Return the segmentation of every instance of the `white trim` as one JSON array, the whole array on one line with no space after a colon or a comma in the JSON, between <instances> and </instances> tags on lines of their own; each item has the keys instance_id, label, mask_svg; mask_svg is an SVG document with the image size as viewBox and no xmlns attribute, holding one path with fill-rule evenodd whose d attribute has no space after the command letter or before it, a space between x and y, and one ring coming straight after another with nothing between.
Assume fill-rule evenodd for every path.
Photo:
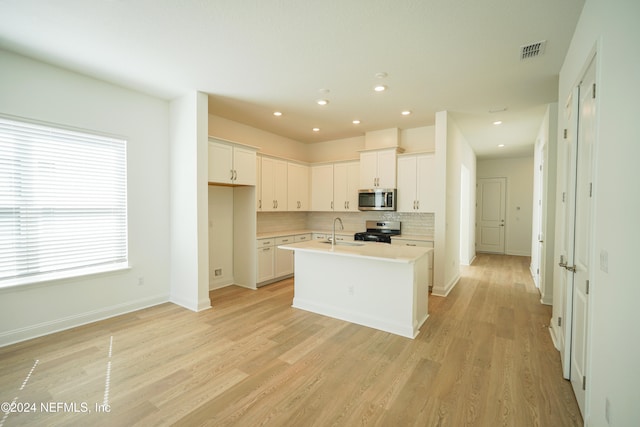
<instances>
[{"instance_id":1,"label":"white trim","mask_svg":"<svg viewBox=\"0 0 640 427\"><path fill-rule=\"evenodd\" d=\"M146 298L131 302L114 305L96 310L91 311L37 324L0 333L0 347L73 328L98 321L136 311L168 302L168 295L159 295L154 297Z\"/></svg>"},{"instance_id":2,"label":"white trim","mask_svg":"<svg viewBox=\"0 0 640 427\"><path fill-rule=\"evenodd\" d=\"M436 287L435 285L433 286L431 294L437 296L446 297L457 284L460 280L461 276L458 274L448 284L443 288Z\"/></svg>"}]
</instances>

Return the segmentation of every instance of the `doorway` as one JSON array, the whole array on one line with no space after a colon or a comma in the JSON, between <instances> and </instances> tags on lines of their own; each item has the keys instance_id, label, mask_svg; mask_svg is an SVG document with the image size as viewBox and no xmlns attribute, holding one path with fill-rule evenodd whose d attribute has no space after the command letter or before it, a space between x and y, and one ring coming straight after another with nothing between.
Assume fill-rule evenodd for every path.
<instances>
[{"instance_id":1,"label":"doorway","mask_svg":"<svg viewBox=\"0 0 640 427\"><path fill-rule=\"evenodd\" d=\"M595 87L596 73L594 56L590 62L580 82L573 92L567 111L567 167L565 171L567 207L563 210L564 237L559 265L561 269L561 283L565 288L565 295L563 313L568 321L564 329L564 345L561 351L564 376L570 380L581 412L584 418L587 386L587 363L589 331L589 288L591 276L592 207L593 187L593 154L596 141L596 98Z\"/></svg>"},{"instance_id":2,"label":"doorway","mask_svg":"<svg viewBox=\"0 0 640 427\"><path fill-rule=\"evenodd\" d=\"M477 209L477 226L476 233L477 251L490 253L505 254L505 223L506 201L506 178L482 178L478 179L478 185L477 198L478 202Z\"/></svg>"}]
</instances>

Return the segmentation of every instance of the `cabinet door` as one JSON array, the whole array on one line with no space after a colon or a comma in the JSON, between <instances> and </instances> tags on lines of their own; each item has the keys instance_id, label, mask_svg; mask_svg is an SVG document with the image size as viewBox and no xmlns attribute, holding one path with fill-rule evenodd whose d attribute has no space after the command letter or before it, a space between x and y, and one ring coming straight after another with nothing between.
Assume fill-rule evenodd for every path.
<instances>
[{"instance_id":1,"label":"cabinet door","mask_svg":"<svg viewBox=\"0 0 640 427\"><path fill-rule=\"evenodd\" d=\"M309 209L309 168L306 166L293 163L287 163L287 182L287 203L289 211L304 211Z\"/></svg>"},{"instance_id":2,"label":"cabinet door","mask_svg":"<svg viewBox=\"0 0 640 427\"><path fill-rule=\"evenodd\" d=\"M257 250L257 259L258 265L256 281L258 283L260 283L274 278L274 246L259 248Z\"/></svg>"},{"instance_id":3,"label":"cabinet door","mask_svg":"<svg viewBox=\"0 0 640 427\"><path fill-rule=\"evenodd\" d=\"M348 169L346 164L335 164L333 178L334 178L333 187L334 211L348 211L348 202L347 204L348 192L347 184L348 178Z\"/></svg>"},{"instance_id":4,"label":"cabinet door","mask_svg":"<svg viewBox=\"0 0 640 427\"><path fill-rule=\"evenodd\" d=\"M347 164L347 210L349 211L358 212L358 196L360 173L360 167L359 162L355 162Z\"/></svg>"},{"instance_id":5,"label":"cabinet door","mask_svg":"<svg viewBox=\"0 0 640 427\"><path fill-rule=\"evenodd\" d=\"M377 165L378 159L377 152L367 152L360 154L360 180L359 189L371 189L376 187L377 181L377 170L378 166Z\"/></svg>"},{"instance_id":6,"label":"cabinet door","mask_svg":"<svg viewBox=\"0 0 640 427\"><path fill-rule=\"evenodd\" d=\"M256 201L256 211L262 211L262 157L258 156L256 158L256 189L255 193Z\"/></svg>"},{"instance_id":7,"label":"cabinet door","mask_svg":"<svg viewBox=\"0 0 640 427\"><path fill-rule=\"evenodd\" d=\"M261 196L262 204L261 202L262 211L275 211L275 183L274 179L275 169L275 160L270 158L262 157L261 176L261 186L262 184Z\"/></svg>"},{"instance_id":8,"label":"cabinet door","mask_svg":"<svg viewBox=\"0 0 640 427\"><path fill-rule=\"evenodd\" d=\"M333 211L333 176L334 166L330 164L331 165L311 166L311 210L316 211Z\"/></svg>"},{"instance_id":9,"label":"cabinet door","mask_svg":"<svg viewBox=\"0 0 640 427\"><path fill-rule=\"evenodd\" d=\"M378 187L390 189L396 188L396 163L397 155L395 149L391 150L378 152L377 165Z\"/></svg>"},{"instance_id":10,"label":"cabinet door","mask_svg":"<svg viewBox=\"0 0 640 427\"><path fill-rule=\"evenodd\" d=\"M417 211L422 212L435 212L435 203L437 188L435 181L435 155L431 154L416 157L416 169L417 173L416 186Z\"/></svg>"},{"instance_id":11,"label":"cabinet door","mask_svg":"<svg viewBox=\"0 0 640 427\"><path fill-rule=\"evenodd\" d=\"M275 206L274 210L279 211L287 211L287 162L278 160L276 160L274 170L274 184Z\"/></svg>"},{"instance_id":12,"label":"cabinet door","mask_svg":"<svg viewBox=\"0 0 640 427\"><path fill-rule=\"evenodd\" d=\"M416 173L416 157L410 156L412 157L402 157L398 158L398 167L397 176L398 180L397 193L397 211L402 212L415 212L417 204L416 189L417 176Z\"/></svg>"},{"instance_id":13,"label":"cabinet door","mask_svg":"<svg viewBox=\"0 0 640 427\"><path fill-rule=\"evenodd\" d=\"M263 157L261 167L262 171L261 176L262 180L261 184L262 188L261 194L262 198L262 211L283 211L287 209L286 199L287 201L287 163L284 161Z\"/></svg>"},{"instance_id":14,"label":"cabinet door","mask_svg":"<svg viewBox=\"0 0 640 427\"><path fill-rule=\"evenodd\" d=\"M232 182L232 169L233 147L229 145L213 142L208 142L208 181L214 183L226 183L228 184Z\"/></svg>"},{"instance_id":15,"label":"cabinet door","mask_svg":"<svg viewBox=\"0 0 640 427\"><path fill-rule=\"evenodd\" d=\"M358 162L342 163L334 165L334 211L358 211L358 197L359 181L360 177L359 172L360 170Z\"/></svg>"},{"instance_id":16,"label":"cabinet door","mask_svg":"<svg viewBox=\"0 0 640 427\"><path fill-rule=\"evenodd\" d=\"M233 152L233 159L234 179L232 183L242 185L256 185L256 152L252 150L246 149L239 147L234 147Z\"/></svg>"}]
</instances>

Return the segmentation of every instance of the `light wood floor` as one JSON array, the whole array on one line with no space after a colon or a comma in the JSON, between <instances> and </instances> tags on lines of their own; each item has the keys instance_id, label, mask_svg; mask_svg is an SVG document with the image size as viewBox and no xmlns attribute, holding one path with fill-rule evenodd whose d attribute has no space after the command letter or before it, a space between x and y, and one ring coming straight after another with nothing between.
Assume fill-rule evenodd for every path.
<instances>
[{"instance_id":1,"label":"light wood floor","mask_svg":"<svg viewBox=\"0 0 640 427\"><path fill-rule=\"evenodd\" d=\"M554 349L547 328L551 316L550 307L541 305L528 271L529 258L479 254L473 266L464 268L462 279L447 298L430 296L430 316L416 340L410 339L291 308L293 289L291 279L253 291L233 286L212 292L213 309L196 314L170 303L0 349L0 402L36 403L36 413L0 415L0 426L29 425L130 425L345 426L368 425L391 426L575 426L583 424L569 382L562 379L559 353ZM43 413L41 402L54 402L55 413ZM96 404L109 403L110 413L96 412ZM56 406L56 402L75 403L75 407Z\"/></svg>"}]
</instances>

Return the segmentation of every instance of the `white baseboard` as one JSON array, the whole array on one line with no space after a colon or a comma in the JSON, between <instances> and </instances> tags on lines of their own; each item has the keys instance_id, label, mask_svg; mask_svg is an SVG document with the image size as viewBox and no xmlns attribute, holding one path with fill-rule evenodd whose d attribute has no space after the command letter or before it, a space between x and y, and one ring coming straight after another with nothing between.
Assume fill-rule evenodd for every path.
<instances>
[{"instance_id":1,"label":"white baseboard","mask_svg":"<svg viewBox=\"0 0 640 427\"><path fill-rule=\"evenodd\" d=\"M377 318L377 317L366 314L349 311L337 307L329 306L294 297L292 307L303 310L365 326L413 339L418 335L419 329L428 317L428 313L423 319L418 319L417 323L411 326Z\"/></svg>"},{"instance_id":2,"label":"white baseboard","mask_svg":"<svg viewBox=\"0 0 640 427\"><path fill-rule=\"evenodd\" d=\"M0 347L58 332L91 323L124 314L161 304L169 301L168 295L163 295L152 297L115 305L92 311L78 314L21 328L0 333Z\"/></svg>"},{"instance_id":3,"label":"white baseboard","mask_svg":"<svg viewBox=\"0 0 640 427\"><path fill-rule=\"evenodd\" d=\"M446 297L457 284L460 279L460 275L458 273L444 288L433 285L431 294L437 296Z\"/></svg>"}]
</instances>

